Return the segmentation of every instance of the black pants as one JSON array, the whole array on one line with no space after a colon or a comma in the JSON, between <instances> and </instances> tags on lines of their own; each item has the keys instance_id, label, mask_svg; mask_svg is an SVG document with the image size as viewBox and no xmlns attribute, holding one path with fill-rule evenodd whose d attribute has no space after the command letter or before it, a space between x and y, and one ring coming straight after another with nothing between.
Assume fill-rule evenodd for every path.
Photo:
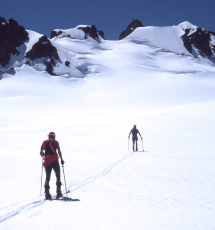
<instances>
[{"instance_id":1,"label":"black pants","mask_svg":"<svg viewBox=\"0 0 215 230\"><path fill-rule=\"evenodd\" d=\"M50 178L52 169L54 169L57 179L60 179L60 166L58 161L56 161L52 163L51 164L45 167L46 175L46 181L50 181Z\"/></svg>"}]
</instances>

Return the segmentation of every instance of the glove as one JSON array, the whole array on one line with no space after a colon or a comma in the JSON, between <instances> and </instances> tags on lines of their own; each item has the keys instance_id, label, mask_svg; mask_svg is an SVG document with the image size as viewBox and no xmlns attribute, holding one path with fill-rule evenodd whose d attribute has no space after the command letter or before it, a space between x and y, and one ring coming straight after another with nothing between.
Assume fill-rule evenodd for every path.
<instances>
[{"instance_id":1,"label":"glove","mask_svg":"<svg viewBox=\"0 0 215 230\"><path fill-rule=\"evenodd\" d=\"M63 159L61 161L62 166L63 164L64 166L64 162L65 163Z\"/></svg>"},{"instance_id":2,"label":"glove","mask_svg":"<svg viewBox=\"0 0 215 230\"><path fill-rule=\"evenodd\" d=\"M44 155L46 154L42 153L40 154L42 158L46 156Z\"/></svg>"}]
</instances>

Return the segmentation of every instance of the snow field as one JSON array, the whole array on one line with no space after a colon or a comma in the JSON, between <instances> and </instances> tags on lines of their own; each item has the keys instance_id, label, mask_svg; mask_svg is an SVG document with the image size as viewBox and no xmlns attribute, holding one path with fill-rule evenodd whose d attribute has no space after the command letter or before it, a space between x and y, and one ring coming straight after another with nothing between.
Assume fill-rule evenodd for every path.
<instances>
[{"instance_id":1,"label":"snow field","mask_svg":"<svg viewBox=\"0 0 215 230\"><path fill-rule=\"evenodd\" d=\"M214 221L215 205L214 200L215 174L214 163L214 124L215 96L214 67L210 64L192 58L164 52L161 48L127 41L117 42L105 41L102 50L93 50L94 54L83 53L86 62L96 69L99 65L100 73L92 73L83 79L71 79L60 77L51 77L45 73L36 71L26 65L16 69L16 75L6 77L0 81L0 141L1 157L0 166L1 170L0 179L2 183L0 201L0 229L77 229L119 229L194 230L213 230L215 225ZM43 195L40 195L41 161L39 154L40 147L50 131L54 131L60 144L65 164L67 186L72 192L68 195L75 200L71 202L53 201L43 201ZM131 140L128 147L128 134L135 123L143 137L143 147L150 152L131 152ZM55 195L55 176L52 172L51 184L51 193ZM139 139L139 150L143 148ZM171 66L167 63L171 59Z\"/></svg>"}]
</instances>

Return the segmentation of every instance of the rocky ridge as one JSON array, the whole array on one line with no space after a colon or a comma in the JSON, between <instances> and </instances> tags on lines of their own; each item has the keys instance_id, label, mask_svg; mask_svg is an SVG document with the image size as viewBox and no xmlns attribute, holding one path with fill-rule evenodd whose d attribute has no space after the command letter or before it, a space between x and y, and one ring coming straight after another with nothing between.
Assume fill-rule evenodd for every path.
<instances>
[{"instance_id":1,"label":"rocky ridge","mask_svg":"<svg viewBox=\"0 0 215 230\"><path fill-rule=\"evenodd\" d=\"M86 64L77 60L83 59L76 54L66 49L66 47L61 47L59 41L63 41L68 43L72 41L74 46L75 43L84 51L86 44L91 43L91 49L101 49L100 44L104 42L105 40L103 31L98 31L95 25L89 26L77 26L76 28L65 30L53 30L50 37L34 32L26 30L13 19L11 19L7 22L4 18L0 17L0 77L5 73L13 73L15 67L19 67L25 64L34 68L38 71L46 71L51 75L65 75L68 77L83 77L90 72ZM178 25L182 29L183 33L181 37L179 37L183 43L187 51L194 57L198 58L199 55L210 60L215 64L215 33L211 31L207 31L203 28L199 28L187 22L185 22ZM119 38L120 40L124 39L134 32L137 28L144 27L141 21L136 19L131 22L126 29L121 33ZM34 40L32 37L34 33ZM37 38L35 40L35 33Z\"/></svg>"}]
</instances>

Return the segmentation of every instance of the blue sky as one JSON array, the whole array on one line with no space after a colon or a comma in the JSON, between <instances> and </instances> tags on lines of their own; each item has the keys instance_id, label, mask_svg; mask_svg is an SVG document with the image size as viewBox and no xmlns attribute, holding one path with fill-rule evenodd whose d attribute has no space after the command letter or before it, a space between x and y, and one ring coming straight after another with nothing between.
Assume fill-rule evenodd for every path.
<instances>
[{"instance_id":1,"label":"blue sky","mask_svg":"<svg viewBox=\"0 0 215 230\"><path fill-rule=\"evenodd\" d=\"M117 40L120 34L128 25L133 19L138 19L142 22L144 26L169 26L176 25L184 21L188 21L198 26L215 32L214 16L215 2L214 0L176 0L178 1L172 0L135 0L131 1L125 0L61 0L20 0L1 0L0 9L0 16L6 19L13 18L26 28L40 33L45 34L49 37L52 29L67 29L75 27L78 25L95 25L98 30L103 30L105 34L105 38L111 40Z\"/></svg>"}]
</instances>

